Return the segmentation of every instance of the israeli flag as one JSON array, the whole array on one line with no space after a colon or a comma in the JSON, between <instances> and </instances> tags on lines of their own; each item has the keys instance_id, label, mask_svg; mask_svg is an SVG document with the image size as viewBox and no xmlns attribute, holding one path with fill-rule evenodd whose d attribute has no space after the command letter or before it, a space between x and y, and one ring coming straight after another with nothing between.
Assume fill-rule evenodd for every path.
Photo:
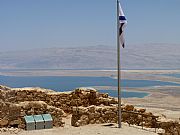
<instances>
[{"instance_id":1,"label":"israeli flag","mask_svg":"<svg viewBox=\"0 0 180 135\"><path fill-rule=\"evenodd\" d=\"M127 21L122 9L121 6L120 2L118 2L119 6L118 4L119 8L119 42L122 46L124 49L125 45L124 32L124 30L127 24Z\"/></svg>"}]
</instances>

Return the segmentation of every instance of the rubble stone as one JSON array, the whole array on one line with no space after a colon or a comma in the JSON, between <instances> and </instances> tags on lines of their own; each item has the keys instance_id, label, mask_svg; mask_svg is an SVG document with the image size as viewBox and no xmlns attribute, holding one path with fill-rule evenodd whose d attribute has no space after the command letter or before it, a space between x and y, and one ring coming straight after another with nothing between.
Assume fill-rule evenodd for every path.
<instances>
[{"instance_id":1,"label":"rubble stone","mask_svg":"<svg viewBox=\"0 0 180 135\"><path fill-rule=\"evenodd\" d=\"M0 127L2 127L7 126L9 122L8 121L7 119L1 119L0 122Z\"/></svg>"}]
</instances>

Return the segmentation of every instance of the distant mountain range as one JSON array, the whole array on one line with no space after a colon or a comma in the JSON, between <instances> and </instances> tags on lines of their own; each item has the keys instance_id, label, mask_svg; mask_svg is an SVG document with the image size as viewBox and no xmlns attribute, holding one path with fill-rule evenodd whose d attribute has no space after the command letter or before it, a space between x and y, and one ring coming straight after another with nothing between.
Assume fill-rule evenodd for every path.
<instances>
[{"instance_id":1,"label":"distant mountain range","mask_svg":"<svg viewBox=\"0 0 180 135\"><path fill-rule=\"evenodd\" d=\"M117 57L116 46L113 47L109 46L100 45L98 46L81 47L71 48L50 48L30 50L22 51L4 52L0 52L0 69L58 69L116 69ZM121 67L124 69L180 69L180 45L176 44L145 44L143 45L128 45L123 49L121 49Z\"/></svg>"}]
</instances>

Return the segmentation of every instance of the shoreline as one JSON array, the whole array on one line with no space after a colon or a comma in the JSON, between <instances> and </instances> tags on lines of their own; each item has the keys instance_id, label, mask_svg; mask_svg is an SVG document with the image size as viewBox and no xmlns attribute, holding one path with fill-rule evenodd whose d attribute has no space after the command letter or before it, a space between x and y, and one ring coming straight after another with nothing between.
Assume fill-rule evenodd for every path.
<instances>
[{"instance_id":1,"label":"shoreline","mask_svg":"<svg viewBox=\"0 0 180 135\"><path fill-rule=\"evenodd\" d=\"M4 71L0 71L0 75L5 76L23 76L21 77L30 76L42 76L40 77L47 76L74 76L93 77L109 77L113 79L116 79L117 74L117 70L60 70L56 69L58 70L20 70ZM180 78L175 77L166 75L163 74L168 74L179 73L180 75L180 70L121 70L121 78L124 79L135 80L132 78L136 78L136 80L154 80L158 81L171 82L180 84Z\"/></svg>"},{"instance_id":2,"label":"shoreline","mask_svg":"<svg viewBox=\"0 0 180 135\"><path fill-rule=\"evenodd\" d=\"M50 73L50 71L53 75L54 72L58 73L56 72L62 73L62 71L65 72L77 72L75 73L82 72L80 73L85 72L102 72L100 73L107 72L117 72L117 70L101 69L0 69L0 74L10 74L14 75L19 74L24 74L28 73L28 76L31 72L32 74L37 72L46 73ZM130 73L151 73L155 74L158 73L156 74L172 73L180 73L180 69L176 69L172 70L168 69L167 70L161 69L156 70L156 69L151 70L149 69L144 69L144 70L142 69L138 70L136 69L132 70L134 69L130 69L128 70L121 70L121 72ZM43 76L43 74L38 74L41 75ZM61 74L56 74L59 75ZM66 75L68 75L67 73Z\"/></svg>"}]
</instances>

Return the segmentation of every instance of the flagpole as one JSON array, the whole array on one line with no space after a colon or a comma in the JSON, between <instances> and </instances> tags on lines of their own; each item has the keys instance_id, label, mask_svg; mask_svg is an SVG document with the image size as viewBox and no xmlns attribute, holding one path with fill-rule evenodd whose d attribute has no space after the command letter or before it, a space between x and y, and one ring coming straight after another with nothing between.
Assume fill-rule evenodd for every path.
<instances>
[{"instance_id":1,"label":"flagpole","mask_svg":"<svg viewBox=\"0 0 180 135\"><path fill-rule=\"evenodd\" d=\"M120 83L121 79L121 75L120 60L120 46L119 42L120 44L119 39L119 1L117 0L117 64L118 72L117 70L118 74L117 72L118 76L118 127L121 128L122 127L121 122L121 87Z\"/></svg>"}]
</instances>

